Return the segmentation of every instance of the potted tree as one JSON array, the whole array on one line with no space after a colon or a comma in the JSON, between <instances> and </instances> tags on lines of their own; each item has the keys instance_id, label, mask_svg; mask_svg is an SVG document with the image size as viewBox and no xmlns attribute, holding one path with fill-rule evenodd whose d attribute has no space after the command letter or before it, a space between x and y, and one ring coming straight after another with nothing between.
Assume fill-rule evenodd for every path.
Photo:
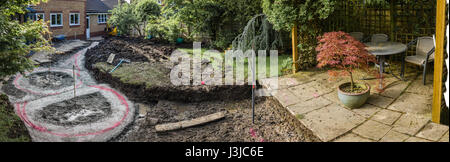
<instances>
[{"instance_id":1,"label":"potted tree","mask_svg":"<svg viewBox=\"0 0 450 162\"><path fill-rule=\"evenodd\" d=\"M330 70L328 75L335 76L349 76L350 81L342 84L338 86L338 96L341 102L346 106L350 108L359 108L366 102L370 94L370 86L366 83L359 83L354 81L353 74L355 69L364 69L369 71L369 62L376 62L375 56L369 54L365 47L366 46L345 32L340 31L338 32L330 32L318 37L319 45L315 48L318 53L317 58L319 68L328 67L338 70Z\"/></svg>"}]
</instances>

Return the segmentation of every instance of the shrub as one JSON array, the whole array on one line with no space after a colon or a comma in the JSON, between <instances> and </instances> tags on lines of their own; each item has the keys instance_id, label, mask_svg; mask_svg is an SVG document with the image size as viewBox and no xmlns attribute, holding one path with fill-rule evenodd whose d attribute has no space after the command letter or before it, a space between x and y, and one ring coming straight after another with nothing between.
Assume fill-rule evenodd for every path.
<instances>
[{"instance_id":1,"label":"shrub","mask_svg":"<svg viewBox=\"0 0 450 162\"><path fill-rule=\"evenodd\" d=\"M176 20L178 19L172 18L159 17L161 18L150 21L149 22L146 27L146 33L147 33L157 38L159 38L170 42L173 43L175 42L177 38L181 37L181 36L184 31L184 29L180 27L180 22Z\"/></svg>"},{"instance_id":2,"label":"shrub","mask_svg":"<svg viewBox=\"0 0 450 162\"><path fill-rule=\"evenodd\" d=\"M125 34L129 34L132 29L138 31L139 35L143 37L143 33L141 33L141 25L145 25L147 21L151 21L157 18L160 14L160 8L158 4L153 0L142 0L140 1L134 2L130 4L126 3L121 4L120 6L115 8L111 11L112 13L111 17L108 19L108 23L117 27L120 33Z\"/></svg>"},{"instance_id":3,"label":"shrub","mask_svg":"<svg viewBox=\"0 0 450 162\"><path fill-rule=\"evenodd\" d=\"M369 62L375 63L376 61L375 56L369 54L367 50L365 49L365 45L360 42L351 36L347 33L341 31L337 32L332 32L326 33L322 36L318 37L319 44L316 49L318 53L317 58L318 63L317 67L321 68L326 66L344 71L340 72L334 71L329 71L330 76L340 76L349 75L351 82L351 91L353 92L354 84L353 73L354 69L360 68L369 71Z\"/></svg>"}]
</instances>

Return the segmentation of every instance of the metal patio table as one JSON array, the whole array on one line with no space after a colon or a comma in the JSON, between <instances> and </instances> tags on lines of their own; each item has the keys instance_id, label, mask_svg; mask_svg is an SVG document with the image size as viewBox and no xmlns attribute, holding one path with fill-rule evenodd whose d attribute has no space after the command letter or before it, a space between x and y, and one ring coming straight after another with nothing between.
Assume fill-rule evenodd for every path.
<instances>
[{"instance_id":1,"label":"metal patio table","mask_svg":"<svg viewBox=\"0 0 450 162\"><path fill-rule=\"evenodd\" d=\"M388 41L386 42L371 42L365 43L368 52L378 57L379 58L380 76L380 77L383 76L385 59L385 56L393 55L405 52L407 49L407 45L397 42L392 42ZM404 60L402 57L401 75L400 73L401 79L402 80L403 80L404 72ZM380 88L383 88L381 81L380 83ZM394 75L392 72L391 73ZM380 80L382 79L381 77Z\"/></svg>"}]
</instances>

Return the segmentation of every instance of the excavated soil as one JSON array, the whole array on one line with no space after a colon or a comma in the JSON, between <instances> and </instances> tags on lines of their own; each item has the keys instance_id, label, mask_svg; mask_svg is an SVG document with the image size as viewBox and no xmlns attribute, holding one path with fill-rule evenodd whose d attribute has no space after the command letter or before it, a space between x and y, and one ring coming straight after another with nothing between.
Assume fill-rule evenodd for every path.
<instances>
[{"instance_id":1,"label":"excavated soil","mask_svg":"<svg viewBox=\"0 0 450 162\"><path fill-rule=\"evenodd\" d=\"M132 128L126 133L111 141L155 142L250 142L297 142L318 141L318 139L306 130L294 126L295 121L291 116L286 116L286 112L276 103L272 99L264 98L257 98L255 109L255 124L252 123L252 112L250 100L242 100L230 102L224 101L214 101L195 103L184 103L165 101L160 101L149 108L148 114L145 119L137 120ZM208 115L220 111L228 111L225 118L217 121L189 128L167 132L157 133L155 129L155 125L175 122L197 118L201 116Z\"/></svg>"},{"instance_id":2,"label":"excavated soil","mask_svg":"<svg viewBox=\"0 0 450 162\"><path fill-rule=\"evenodd\" d=\"M252 123L251 108L251 86L246 85L240 86L175 86L165 80L156 80L159 85L149 87L143 83L142 85L126 83L119 78L112 75L107 70L97 68L96 63L106 62L111 52L116 55L113 65L117 64L121 59L128 59L133 62L149 63L153 70L161 68L159 72L168 75L160 78L168 79L171 66L168 62L168 58L176 46L158 43L152 40L113 37L106 39L96 47L87 51L85 67L90 70L98 82L106 82L126 95L129 99L139 103L144 103L148 106L138 107L147 111L143 118L136 119L122 134L110 141L128 142L132 141L147 142L259 142L263 141L278 142L288 142L319 141L316 137L299 124L297 120L271 98L257 98L255 124ZM189 128L160 133L156 132L155 125L182 121L196 118L215 113L222 111L227 111L226 117L220 120Z\"/></svg>"},{"instance_id":3,"label":"excavated soil","mask_svg":"<svg viewBox=\"0 0 450 162\"><path fill-rule=\"evenodd\" d=\"M246 85L238 86L230 86L226 85L216 86L210 86L206 85L200 86L177 86L172 84L168 78L170 78L170 71L173 66L168 59L177 46L166 44L160 44L150 40L135 38L129 38L111 37L102 42L97 46L87 51L86 56L86 61L85 65L87 69L91 70L96 80L107 83L126 94L131 100L141 100L145 99L150 102L161 100L171 100L187 102L196 102L212 100L225 100L223 99L233 100L247 98L251 93L251 86ZM159 72L162 72L165 77L155 77L155 79L161 79L156 82L161 84L149 87L144 84L133 84L127 83L118 78L113 76L107 71L98 68L94 66L97 63L102 62L106 62L110 54L115 54L115 58L112 65L115 65L119 63L120 59L128 59L132 62L149 62L154 67L160 69ZM202 69L208 66L202 65Z\"/></svg>"},{"instance_id":4,"label":"excavated soil","mask_svg":"<svg viewBox=\"0 0 450 162\"><path fill-rule=\"evenodd\" d=\"M99 92L93 94L78 96L69 100L49 105L38 111L36 116L37 120L42 120L49 123L57 125L67 126L71 126L92 123L104 118L111 114L111 106L107 99L102 96Z\"/></svg>"},{"instance_id":5,"label":"excavated soil","mask_svg":"<svg viewBox=\"0 0 450 162\"><path fill-rule=\"evenodd\" d=\"M29 83L34 86L42 88L47 90L48 89L55 90L69 86L71 86L75 83L73 77L68 74L61 72L45 71L47 72L40 72L31 74L28 76L29 80Z\"/></svg>"}]
</instances>

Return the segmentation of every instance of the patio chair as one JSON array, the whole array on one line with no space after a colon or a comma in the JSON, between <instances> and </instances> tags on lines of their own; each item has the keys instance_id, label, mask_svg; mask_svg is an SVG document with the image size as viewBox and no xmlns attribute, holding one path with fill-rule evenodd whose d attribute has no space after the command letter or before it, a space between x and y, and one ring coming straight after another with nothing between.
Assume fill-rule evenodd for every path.
<instances>
[{"instance_id":1,"label":"patio chair","mask_svg":"<svg viewBox=\"0 0 450 162\"><path fill-rule=\"evenodd\" d=\"M423 84L426 85L426 79L427 65L428 63L432 63L434 61L435 53L435 46L433 37L420 37L407 44L408 48L413 45L416 44L416 55L411 56L407 56L405 59L406 62L414 64L423 67Z\"/></svg>"},{"instance_id":2,"label":"patio chair","mask_svg":"<svg viewBox=\"0 0 450 162\"><path fill-rule=\"evenodd\" d=\"M360 32L352 32L350 33L349 34L349 35L362 42L364 38L364 33Z\"/></svg>"},{"instance_id":3,"label":"patio chair","mask_svg":"<svg viewBox=\"0 0 450 162\"><path fill-rule=\"evenodd\" d=\"M373 36L372 34L371 41L372 42L384 42L388 41L389 37L385 34L374 34Z\"/></svg>"}]
</instances>

